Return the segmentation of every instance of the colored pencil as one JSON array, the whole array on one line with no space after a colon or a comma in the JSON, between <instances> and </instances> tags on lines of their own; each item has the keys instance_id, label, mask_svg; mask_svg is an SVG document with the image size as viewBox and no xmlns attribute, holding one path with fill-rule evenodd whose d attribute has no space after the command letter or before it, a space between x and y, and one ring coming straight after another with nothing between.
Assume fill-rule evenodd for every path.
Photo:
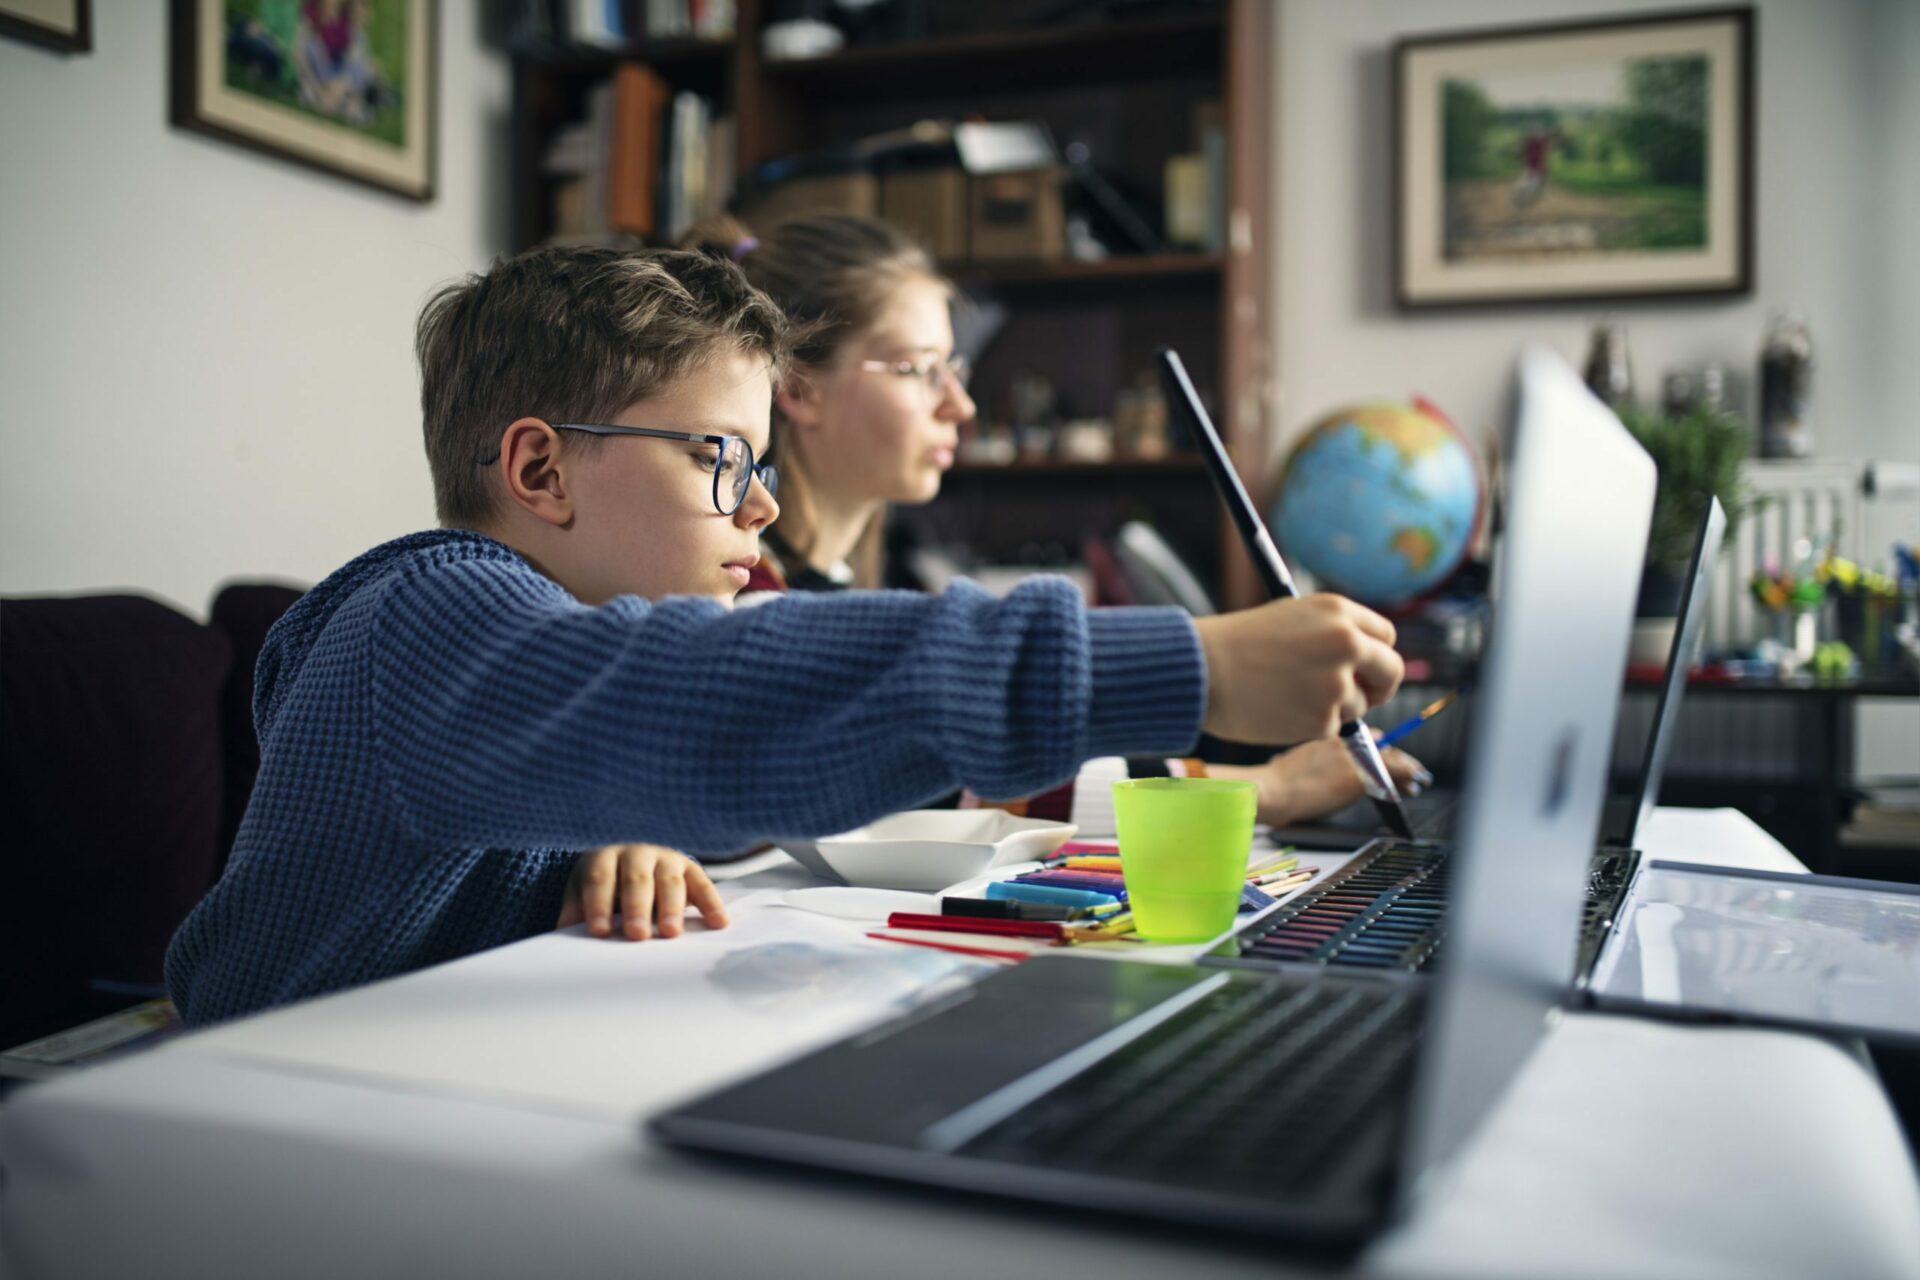
<instances>
[{"instance_id":1,"label":"colored pencil","mask_svg":"<svg viewBox=\"0 0 1920 1280\"><path fill-rule=\"evenodd\" d=\"M914 937L882 930L868 932L866 936L873 939L940 950L974 957L1006 962L1018 962L1027 958L1032 952L1025 950L1000 950L982 946L974 946L933 936Z\"/></svg>"},{"instance_id":2,"label":"colored pencil","mask_svg":"<svg viewBox=\"0 0 1920 1280\"><path fill-rule=\"evenodd\" d=\"M1466 690L1464 685L1447 693L1425 707L1413 716L1394 726L1379 737L1376 745L1382 748L1391 746L1408 736L1452 704Z\"/></svg>"}]
</instances>

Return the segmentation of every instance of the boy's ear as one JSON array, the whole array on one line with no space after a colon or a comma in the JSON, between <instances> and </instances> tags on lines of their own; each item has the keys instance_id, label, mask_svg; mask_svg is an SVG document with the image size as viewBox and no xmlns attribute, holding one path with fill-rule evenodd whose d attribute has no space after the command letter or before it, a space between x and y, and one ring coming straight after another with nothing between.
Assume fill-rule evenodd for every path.
<instances>
[{"instance_id":1,"label":"boy's ear","mask_svg":"<svg viewBox=\"0 0 1920 1280\"><path fill-rule=\"evenodd\" d=\"M501 442L501 469L510 504L547 523L562 526L570 522L573 516L570 490L559 457L559 435L547 422L531 417L516 420L506 429Z\"/></svg>"},{"instance_id":2,"label":"boy's ear","mask_svg":"<svg viewBox=\"0 0 1920 1280\"><path fill-rule=\"evenodd\" d=\"M781 414L796 427L805 428L816 424L820 417L820 393L810 378L797 368L791 368L775 389L775 404Z\"/></svg>"}]
</instances>

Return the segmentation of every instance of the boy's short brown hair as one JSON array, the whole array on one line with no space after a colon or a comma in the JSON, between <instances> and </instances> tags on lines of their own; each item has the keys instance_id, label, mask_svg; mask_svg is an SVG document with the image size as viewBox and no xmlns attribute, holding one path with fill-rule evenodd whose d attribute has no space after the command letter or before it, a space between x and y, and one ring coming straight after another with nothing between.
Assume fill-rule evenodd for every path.
<instances>
[{"instance_id":1,"label":"boy's short brown hair","mask_svg":"<svg viewBox=\"0 0 1920 1280\"><path fill-rule=\"evenodd\" d=\"M673 250L629 251L595 247L554 247L498 260L489 271L447 285L430 298L418 321L416 348L421 368L423 425L439 520L446 525L473 526L486 520L495 509L495 485L487 465L507 424L526 415L554 422L607 420L715 356L736 352L768 359L775 380L783 373L791 350L788 325L780 309L729 260L712 254ZM591 448L592 436L566 446Z\"/></svg>"}]
</instances>

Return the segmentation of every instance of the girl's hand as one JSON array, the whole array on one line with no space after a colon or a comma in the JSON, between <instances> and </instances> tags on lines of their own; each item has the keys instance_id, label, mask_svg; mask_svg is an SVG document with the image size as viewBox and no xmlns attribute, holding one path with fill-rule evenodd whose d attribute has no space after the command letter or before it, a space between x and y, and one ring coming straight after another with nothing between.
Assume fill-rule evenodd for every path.
<instances>
[{"instance_id":1,"label":"girl's hand","mask_svg":"<svg viewBox=\"0 0 1920 1280\"><path fill-rule=\"evenodd\" d=\"M1262 766L1236 768L1223 765L1209 765L1208 776L1254 781L1258 790L1257 820L1277 827L1310 821L1362 800L1366 796L1358 772L1343 742L1332 737L1312 741L1275 756ZM1393 747L1381 750L1382 759L1402 795L1415 796L1432 783L1432 776L1415 758Z\"/></svg>"},{"instance_id":2,"label":"girl's hand","mask_svg":"<svg viewBox=\"0 0 1920 1280\"><path fill-rule=\"evenodd\" d=\"M572 871L556 928L567 928L584 920L592 937L610 937L616 901L623 919L624 937L633 940L649 939L656 925L661 938L678 937L683 931L683 917L689 904L699 911L707 928L722 929L729 923L720 895L699 864L677 851L644 843L604 847L579 855Z\"/></svg>"}]
</instances>

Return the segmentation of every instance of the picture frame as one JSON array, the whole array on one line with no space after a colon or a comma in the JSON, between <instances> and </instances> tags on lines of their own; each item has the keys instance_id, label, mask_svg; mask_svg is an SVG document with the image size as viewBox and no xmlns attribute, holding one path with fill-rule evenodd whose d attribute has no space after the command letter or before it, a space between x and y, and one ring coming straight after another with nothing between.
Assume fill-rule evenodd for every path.
<instances>
[{"instance_id":1,"label":"picture frame","mask_svg":"<svg viewBox=\"0 0 1920 1280\"><path fill-rule=\"evenodd\" d=\"M0 34L62 53L85 53L92 51L92 0L0 0Z\"/></svg>"},{"instance_id":2,"label":"picture frame","mask_svg":"<svg viewBox=\"0 0 1920 1280\"><path fill-rule=\"evenodd\" d=\"M172 124L418 201L432 199L436 160L438 12L433 0L171 0L170 116Z\"/></svg>"},{"instance_id":3,"label":"picture frame","mask_svg":"<svg viewBox=\"0 0 1920 1280\"><path fill-rule=\"evenodd\" d=\"M1396 301L1401 310L1522 303L1601 303L1658 298L1738 296L1753 290L1754 70L1755 15L1750 6L1405 38L1393 52L1394 266Z\"/></svg>"}]
</instances>

